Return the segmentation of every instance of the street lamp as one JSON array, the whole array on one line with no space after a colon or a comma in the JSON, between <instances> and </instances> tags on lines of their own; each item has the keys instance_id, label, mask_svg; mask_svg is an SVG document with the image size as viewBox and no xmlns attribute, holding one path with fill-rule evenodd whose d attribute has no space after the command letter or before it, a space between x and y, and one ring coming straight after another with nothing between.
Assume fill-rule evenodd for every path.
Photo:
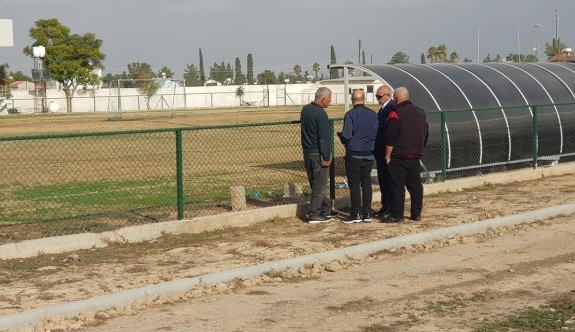
<instances>
[{"instance_id":1,"label":"street lamp","mask_svg":"<svg viewBox=\"0 0 575 332\"><path fill-rule=\"evenodd\" d=\"M542 27L542 24L534 24L533 27L534 27L536 32L535 35L535 39L533 49L534 53L537 58L539 58L539 39L538 28Z\"/></svg>"}]
</instances>

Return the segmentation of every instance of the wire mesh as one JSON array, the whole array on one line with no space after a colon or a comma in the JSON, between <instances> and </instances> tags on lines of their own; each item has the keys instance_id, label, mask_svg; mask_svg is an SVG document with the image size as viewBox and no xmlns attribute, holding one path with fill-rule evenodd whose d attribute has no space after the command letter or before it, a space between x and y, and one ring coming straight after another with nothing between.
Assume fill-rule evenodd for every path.
<instances>
[{"instance_id":1,"label":"wire mesh","mask_svg":"<svg viewBox=\"0 0 575 332\"><path fill-rule=\"evenodd\" d=\"M0 243L16 242L28 239L84 232L101 232L142 223L149 223L214 214L234 210L232 187L242 187L245 192L245 208L250 209L268 206L308 202L310 191L303 163L299 121L273 123L104 133L55 135L0 138L0 168L3 172L0 181ZM502 107L485 109L429 112L430 138L423 160L423 176L435 181L526 167L533 167L575 159L575 104L557 104L540 106ZM343 119L332 119L334 160L330 181L332 199L349 196L343 159L346 150L334 134L342 129Z\"/></svg>"}]
</instances>

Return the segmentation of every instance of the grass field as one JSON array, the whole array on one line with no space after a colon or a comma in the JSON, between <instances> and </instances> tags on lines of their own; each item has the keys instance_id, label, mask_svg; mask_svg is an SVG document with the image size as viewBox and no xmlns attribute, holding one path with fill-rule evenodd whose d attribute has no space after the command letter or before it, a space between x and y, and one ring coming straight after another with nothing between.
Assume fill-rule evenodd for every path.
<instances>
[{"instance_id":1,"label":"grass field","mask_svg":"<svg viewBox=\"0 0 575 332\"><path fill-rule=\"evenodd\" d=\"M254 207L305 201L307 179L303 168L298 125L300 106L285 108L255 108L221 109L163 113L155 112L123 113L121 121L108 121L106 113L14 116L0 117L3 136L0 140L1 163L4 176L0 177L0 243L87 231L106 231L139 222L154 222L177 219L176 128L182 128L182 157L185 218L230 211L230 186L245 186L248 205ZM284 197L284 186L288 183L300 183L304 188L304 197ZM328 109L330 118L342 118L342 107ZM343 155L343 147L336 141L336 155ZM343 164L340 160L337 175L343 175ZM336 121L336 132L341 126L341 121ZM272 123L267 125L250 126L256 123Z\"/></svg>"}]
</instances>

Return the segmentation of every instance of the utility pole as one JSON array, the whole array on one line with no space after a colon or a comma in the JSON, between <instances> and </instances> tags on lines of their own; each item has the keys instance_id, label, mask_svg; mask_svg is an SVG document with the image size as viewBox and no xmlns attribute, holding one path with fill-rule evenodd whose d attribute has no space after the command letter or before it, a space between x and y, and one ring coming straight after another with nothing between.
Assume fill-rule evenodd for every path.
<instances>
[{"instance_id":1,"label":"utility pole","mask_svg":"<svg viewBox=\"0 0 575 332\"><path fill-rule=\"evenodd\" d=\"M558 9L559 11L558 7L555 6L554 8L554 12L555 30L555 41L558 42L559 42L558 29L559 22Z\"/></svg>"},{"instance_id":2,"label":"utility pole","mask_svg":"<svg viewBox=\"0 0 575 332\"><path fill-rule=\"evenodd\" d=\"M361 65L361 39L358 39L358 59L357 64L360 65Z\"/></svg>"}]
</instances>

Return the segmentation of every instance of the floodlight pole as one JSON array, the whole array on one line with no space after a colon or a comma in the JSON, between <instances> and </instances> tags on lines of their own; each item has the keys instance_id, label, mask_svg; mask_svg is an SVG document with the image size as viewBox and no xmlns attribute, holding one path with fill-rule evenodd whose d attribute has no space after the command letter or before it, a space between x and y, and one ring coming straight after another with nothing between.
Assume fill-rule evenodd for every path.
<instances>
[{"instance_id":1,"label":"floodlight pole","mask_svg":"<svg viewBox=\"0 0 575 332\"><path fill-rule=\"evenodd\" d=\"M47 94L46 81L43 76L43 72L44 66L43 59L45 56L45 46L36 46L32 48L32 53L34 61L34 69L38 70L39 76L39 80L43 85L42 108L42 113L46 113L46 100Z\"/></svg>"}]
</instances>

